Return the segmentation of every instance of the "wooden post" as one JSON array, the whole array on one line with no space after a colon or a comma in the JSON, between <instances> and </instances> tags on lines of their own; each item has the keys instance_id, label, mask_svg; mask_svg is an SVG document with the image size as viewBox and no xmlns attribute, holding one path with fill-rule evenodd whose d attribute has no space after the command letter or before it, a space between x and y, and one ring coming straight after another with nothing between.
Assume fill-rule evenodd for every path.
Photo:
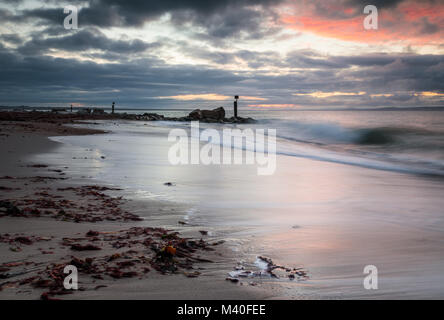
<instances>
[{"instance_id":1,"label":"wooden post","mask_svg":"<svg viewBox=\"0 0 444 320\"><path fill-rule=\"evenodd\" d=\"M238 113L237 112L238 103L239 95L238 97L237 95L233 97L235 98L234 105L234 118L237 118Z\"/></svg>"},{"instance_id":2,"label":"wooden post","mask_svg":"<svg viewBox=\"0 0 444 320\"><path fill-rule=\"evenodd\" d=\"M112 102L112 114L114 114L115 110L115 102Z\"/></svg>"}]
</instances>

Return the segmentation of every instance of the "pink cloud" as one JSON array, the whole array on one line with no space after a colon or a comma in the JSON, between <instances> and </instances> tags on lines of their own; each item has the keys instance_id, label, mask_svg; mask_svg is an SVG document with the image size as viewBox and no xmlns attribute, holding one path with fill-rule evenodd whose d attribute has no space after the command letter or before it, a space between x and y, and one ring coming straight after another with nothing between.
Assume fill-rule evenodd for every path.
<instances>
[{"instance_id":1,"label":"pink cloud","mask_svg":"<svg viewBox=\"0 0 444 320\"><path fill-rule=\"evenodd\" d=\"M444 3L434 2L423 2L405 1L392 8L382 8L378 10L379 16L379 30L364 30L363 23L365 16L363 12L364 4L361 8L348 6L338 0L331 3L309 4L305 2L294 5L292 13L285 13L281 15L281 21L289 28L304 32L310 32L325 37L357 42L369 42L374 43L401 40L415 45L436 44L442 44L444 22Z\"/></svg>"}]
</instances>

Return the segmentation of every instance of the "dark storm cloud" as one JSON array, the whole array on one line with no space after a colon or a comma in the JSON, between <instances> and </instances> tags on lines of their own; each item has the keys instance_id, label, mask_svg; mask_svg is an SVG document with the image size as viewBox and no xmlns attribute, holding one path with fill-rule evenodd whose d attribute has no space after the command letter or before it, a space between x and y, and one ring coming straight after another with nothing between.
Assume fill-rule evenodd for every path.
<instances>
[{"instance_id":1,"label":"dark storm cloud","mask_svg":"<svg viewBox=\"0 0 444 320\"><path fill-rule=\"evenodd\" d=\"M168 65L159 60L147 58L114 64L99 64L92 62L82 62L72 59L58 59L46 56L22 56L0 45L0 103L5 104L16 102L34 104L80 102L87 102L91 104L107 105L113 99L124 105L159 107L195 107L197 102L186 102L156 98L183 94L214 93L230 95L234 92L244 95L262 96L268 98L270 103L295 103L309 106L326 104L346 106L367 105L396 105L400 103L417 106L419 99L411 94L398 94L390 98L381 97L370 99L369 94L402 91L418 92L423 91L444 92L444 56L432 55L373 55L347 58L342 56L323 56L311 51L300 51L292 55L292 60L296 56L297 63L294 70L282 75L271 75L258 69L254 72L239 71L235 72L202 66L176 65ZM216 58L227 62L233 59L244 59L259 66L268 66L266 51L261 57L257 52L244 50ZM367 92L366 96L348 96L335 99L317 99L307 96L293 96L293 93L309 93L314 91ZM282 63L289 67L295 61L282 59ZM111 58L119 53L106 52ZM278 58L270 55L270 61Z\"/></svg>"},{"instance_id":2,"label":"dark storm cloud","mask_svg":"<svg viewBox=\"0 0 444 320\"><path fill-rule=\"evenodd\" d=\"M363 67L384 67L399 61L404 66L410 68L414 67L425 68L431 66L435 66L443 63L443 59L441 55L430 55L396 54L373 54L354 56L321 56L311 51L303 50L289 53L286 58L286 65L290 67L301 68L346 69L352 66Z\"/></svg>"},{"instance_id":3,"label":"dark storm cloud","mask_svg":"<svg viewBox=\"0 0 444 320\"><path fill-rule=\"evenodd\" d=\"M72 59L58 59L41 56L22 58L0 46L0 91L1 103L9 103L20 100L24 103L39 102L44 103L86 100L92 103L107 103L112 98L126 103L140 105L153 98L159 96L180 94L186 91L203 90L209 86L213 87L236 83L244 79L243 77L234 75L228 72L189 66L167 66L156 60L142 59L120 64L99 64L91 62L82 62ZM120 89L121 93L109 93Z\"/></svg>"},{"instance_id":4,"label":"dark storm cloud","mask_svg":"<svg viewBox=\"0 0 444 320\"><path fill-rule=\"evenodd\" d=\"M315 0L309 2L314 8L314 12L318 15L329 19L338 20L346 19L362 15L364 7L368 5L372 5L376 6L378 10L387 10L395 8L399 4L407 0L376 0L372 1L364 0L331 0L327 1L323 0ZM346 8L353 10L349 11L350 10L345 11Z\"/></svg>"},{"instance_id":5,"label":"dark storm cloud","mask_svg":"<svg viewBox=\"0 0 444 320\"><path fill-rule=\"evenodd\" d=\"M349 66L353 65L358 66L364 67L373 66L383 66L392 63L396 60L396 56L386 55L388 54L382 54L378 55L374 54L375 55L351 56L345 56L333 57L332 60L339 63Z\"/></svg>"},{"instance_id":6,"label":"dark storm cloud","mask_svg":"<svg viewBox=\"0 0 444 320\"><path fill-rule=\"evenodd\" d=\"M248 6L263 6L267 7L282 2L282 0L220 0L216 1L200 0L183 0L179 1L173 0L165 0L161 1L153 0L137 0L133 1L115 0L92 0L89 8L82 9L87 19L90 18L90 23L94 24L94 17L106 13L111 13L111 15L117 16L121 19L111 20L108 21L109 25L114 25L118 24L125 25L140 25L144 22L154 17L157 17L166 13L173 13L179 11L190 11L194 12L204 19L220 12L229 12L233 14L240 8Z\"/></svg>"},{"instance_id":7,"label":"dark storm cloud","mask_svg":"<svg viewBox=\"0 0 444 320\"><path fill-rule=\"evenodd\" d=\"M362 7L362 8L367 5L374 5L378 8L394 8L398 6L399 4L404 3L411 1L412 0L370 0L372 1L366 0L346 0L345 3L354 6ZM422 0L419 2L434 4L439 2L441 0Z\"/></svg>"},{"instance_id":8,"label":"dark storm cloud","mask_svg":"<svg viewBox=\"0 0 444 320\"><path fill-rule=\"evenodd\" d=\"M286 61L289 67L300 68L344 68L348 64L341 61L334 61L334 59L326 59L321 57L316 54L311 54L306 51L294 51L287 55Z\"/></svg>"},{"instance_id":9,"label":"dark storm cloud","mask_svg":"<svg viewBox=\"0 0 444 320\"><path fill-rule=\"evenodd\" d=\"M226 7L228 8L222 8L218 11L203 17L200 11L180 11L172 13L171 21L178 26L185 26L189 25L200 26L205 28L206 37L213 38L241 37L244 39L259 39L263 37L277 32L277 29L272 28L265 25L267 21L272 21L276 22L279 17L270 10L266 11L243 7L235 8Z\"/></svg>"},{"instance_id":10,"label":"dark storm cloud","mask_svg":"<svg viewBox=\"0 0 444 320\"><path fill-rule=\"evenodd\" d=\"M236 58L242 60L247 64L249 68L258 69L271 66L278 67L285 67L286 65L283 60L281 56L277 53L272 51L261 52L246 50L242 50L235 53Z\"/></svg>"},{"instance_id":11,"label":"dark storm cloud","mask_svg":"<svg viewBox=\"0 0 444 320\"><path fill-rule=\"evenodd\" d=\"M422 20L422 25L419 32L422 34L427 34L425 35L432 34L433 34L439 31L439 26L435 24L429 22L428 18L426 17L425 16Z\"/></svg>"},{"instance_id":12,"label":"dark storm cloud","mask_svg":"<svg viewBox=\"0 0 444 320\"><path fill-rule=\"evenodd\" d=\"M79 15L79 26L96 26L101 27L124 26L141 26L146 22L158 18L167 13L171 13L173 22L177 24L182 24L186 21L207 28L209 36L224 37L235 35L244 30L253 37L262 37L258 27L265 17L271 14L271 7L285 0L219 0L215 1L201 0L166 0L162 1L152 0L139 1L103 0L89 0L89 6L80 8ZM42 8L22 11L18 18L25 19L40 19L52 24L62 25L65 15L62 7L58 8ZM258 6L268 10L255 10L251 8Z\"/></svg>"},{"instance_id":13,"label":"dark storm cloud","mask_svg":"<svg viewBox=\"0 0 444 320\"><path fill-rule=\"evenodd\" d=\"M370 1L366 0L346 0L345 3L352 6L356 6L364 8L366 5L370 5L370 4L375 6L378 8L391 8L395 7L399 4L406 1L407 0L374 0Z\"/></svg>"},{"instance_id":14,"label":"dark storm cloud","mask_svg":"<svg viewBox=\"0 0 444 320\"><path fill-rule=\"evenodd\" d=\"M361 77L369 82L370 86L377 89L394 90L430 91L444 92L444 57L441 55L424 55L422 56L415 56L399 57L391 64L367 69L361 72Z\"/></svg>"},{"instance_id":15,"label":"dark storm cloud","mask_svg":"<svg viewBox=\"0 0 444 320\"><path fill-rule=\"evenodd\" d=\"M215 50L209 50L205 47L200 47L192 46L184 42L180 43L181 51L190 57L204 60L214 64L226 65L227 64L246 64L249 68L258 69L271 66L278 67L286 67L287 65L280 55L276 52L272 51L267 51L263 52L248 50L240 50L232 52L228 52Z\"/></svg>"},{"instance_id":16,"label":"dark storm cloud","mask_svg":"<svg viewBox=\"0 0 444 320\"><path fill-rule=\"evenodd\" d=\"M122 40L115 40L107 38L104 34L97 29L93 28L83 30L75 31L63 37L48 37L44 38L41 36L47 34L46 30L41 34L28 41L22 46L17 49L21 54L30 55L42 54L49 51L52 49L64 50L73 52L82 51L86 51L92 49L124 54L139 53L151 48L160 46L160 43L148 43L138 39L128 41Z\"/></svg>"},{"instance_id":17,"label":"dark storm cloud","mask_svg":"<svg viewBox=\"0 0 444 320\"><path fill-rule=\"evenodd\" d=\"M17 6L21 4L22 2L23 4L23 0L2 0L3 3L6 4L14 6Z\"/></svg>"},{"instance_id":18,"label":"dark storm cloud","mask_svg":"<svg viewBox=\"0 0 444 320\"><path fill-rule=\"evenodd\" d=\"M0 9L0 20L4 22L5 21L13 21L15 19L15 15L9 10L4 9Z\"/></svg>"},{"instance_id":19,"label":"dark storm cloud","mask_svg":"<svg viewBox=\"0 0 444 320\"><path fill-rule=\"evenodd\" d=\"M186 94L215 93L227 95L237 94L269 98L269 103L313 105L328 104L345 106L368 105L416 105L420 102L413 92L427 91L444 92L444 57L439 55L393 54L364 54L357 56L340 56L322 55L312 50L298 50L285 55L272 48L268 51L237 50L233 41L262 38L276 32L272 24L278 19L272 7L282 0L210 1L145 1L91 0L89 6L82 9L79 16L79 31L63 29L65 15L62 8L47 8L19 11L0 10L0 20L40 27L24 35L9 33L0 36L0 104L34 104L80 102L107 105L113 100L123 105L153 107L193 107L195 103L156 98ZM192 45L193 41L163 38L151 43L136 39L129 40L108 38L102 31L111 26L140 26L145 22L159 18L166 13L170 13L170 22L179 30L185 30L187 38L198 37L201 46ZM163 53L169 48L191 58L202 60L202 65L173 65L149 54L151 49L159 49ZM293 96L294 93L310 93L315 91L368 92L364 95L327 99L317 99L310 96ZM115 63L84 62L74 59L60 59L48 56L54 49L72 52L86 58L101 58ZM316 1L317 10L335 19L352 13L336 13L329 9L325 1ZM417 29L426 34L437 33L435 26L425 17ZM373 1L376 6L389 9L394 8L402 1ZM337 0L341 4L348 3L362 15L363 1ZM393 93L392 97L370 98L372 93ZM239 70L229 71L219 66L239 64ZM257 10L252 6L260 6L262 10ZM274 68L273 73L265 70Z\"/></svg>"},{"instance_id":20,"label":"dark storm cloud","mask_svg":"<svg viewBox=\"0 0 444 320\"><path fill-rule=\"evenodd\" d=\"M66 14L64 14L63 8L35 8L37 9L28 10L24 10L20 16L18 17L23 18L29 21L30 19L34 18L38 18L46 21L52 24L63 25L63 22L66 16Z\"/></svg>"},{"instance_id":21,"label":"dark storm cloud","mask_svg":"<svg viewBox=\"0 0 444 320\"><path fill-rule=\"evenodd\" d=\"M285 59L285 66L293 68L335 69L344 69L353 66L365 67L378 66L383 66L392 63L396 60L397 56L385 54L375 54L356 56L322 56L311 50L299 50L288 53Z\"/></svg>"},{"instance_id":22,"label":"dark storm cloud","mask_svg":"<svg viewBox=\"0 0 444 320\"><path fill-rule=\"evenodd\" d=\"M23 39L19 36L16 34L1 34L0 37L0 41L2 41L10 43L16 45L21 44L23 41Z\"/></svg>"},{"instance_id":23,"label":"dark storm cloud","mask_svg":"<svg viewBox=\"0 0 444 320\"><path fill-rule=\"evenodd\" d=\"M358 59L352 58L346 67L337 69L336 60L345 61L345 57L327 57L322 65L317 61L313 63L310 59L303 59L306 68L322 67L321 69L308 71L304 70L283 76L255 76L257 87L264 91L281 87L294 93L308 93L316 91L329 92L333 91L350 92L359 92L364 91L370 94L375 93L391 93L395 91L412 91L416 92L427 91L444 92L444 55L426 55L420 56L392 55L380 63L374 64L375 58L373 54L367 57L363 56ZM350 68L351 65L359 68ZM390 58L392 62L386 63ZM333 68L324 68L330 66ZM296 67L300 67L299 63Z\"/></svg>"},{"instance_id":24,"label":"dark storm cloud","mask_svg":"<svg viewBox=\"0 0 444 320\"><path fill-rule=\"evenodd\" d=\"M395 10L400 4L408 2L412 0L371 0L373 1L365 0L331 0L327 1L323 0L314 0L309 2L314 8L315 13L320 16L330 19L337 20L347 19L355 17L363 14L363 9L368 5L374 5L379 10L387 11L391 10ZM426 4L434 4L439 1L433 0L422 0L421 3ZM351 11L343 9L352 9Z\"/></svg>"}]
</instances>

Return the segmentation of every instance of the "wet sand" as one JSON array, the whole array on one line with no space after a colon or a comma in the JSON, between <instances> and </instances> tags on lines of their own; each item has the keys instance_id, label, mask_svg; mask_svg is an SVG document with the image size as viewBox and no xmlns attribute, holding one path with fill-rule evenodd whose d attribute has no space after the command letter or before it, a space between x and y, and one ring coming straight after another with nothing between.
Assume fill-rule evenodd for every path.
<instances>
[{"instance_id":1,"label":"wet sand","mask_svg":"<svg viewBox=\"0 0 444 320\"><path fill-rule=\"evenodd\" d=\"M38 158L49 162L68 161L73 150L87 150L83 154L92 156L97 160L79 160L73 163L73 171L86 172L85 162L95 167L87 173L109 183L118 183L136 198L158 198L176 201L190 207L182 218L188 222L186 229L202 228L210 232L209 238L226 240L225 246L234 254L231 271L238 261L241 268L257 270L257 256L271 257L275 263L293 268L304 268L310 277L301 281L290 281L286 275L278 279L268 278L246 280L265 290L271 298L298 299L383 299L442 298L444 294L442 282L444 262L444 223L442 191L444 184L441 178L392 172L286 156L278 156L276 174L269 176L258 176L255 165L222 166L212 165L195 165L171 166L168 161L168 131L176 124L121 122L113 123L106 122L87 126L98 129L109 128L113 133L88 137L67 137L53 139L63 142L63 147L57 152ZM366 290L363 285L365 265L377 265L379 273L379 290ZM167 187L162 184L167 181L173 182L175 186ZM102 154L107 158L103 161L97 161Z\"/></svg>"},{"instance_id":2,"label":"wet sand","mask_svg":"<svg viewBox=\"0 0 444 320\"><path fill-rule=\"evenodd\" d=\"M226 270L232 268L232 261L229 250L215 242L207 243L212 251L197 249L193 256L214 262L205 262L193 261L191 269L180 268L173 274L160 272L146 262L147 274L139 273L132 277L115 279L104 274L103 279L92 278L90 274L79 273L79 290L67 295L44 295L50 291L44 284L32 285L46 269L70 260L74 257L84 261L88 258L98 259L111 256L119 251L109 245L110 241L105 239L106 235L133 228L145 228L170 226L175 225L177 230L181 232L179 236L198 240L205 237L196 229L182 228L178 221L182 217L187 208L181 204L165 201L148 200L140 201L130 201L123 199L117 206L126 212L143 214L143 221L120 220L116 221L103 220L93 223L85 221L75 222L75 218L68 217L63 221L52 216L43 214L38 217L6 216L0 217L0 234L3 240L0 244L0 263L3 275L10 275L16 272L22 274L0 280L0 299L29 299L48 298L77 299L225 299L266 298L271 296L259 287L244 287L240 284L226 281ZM32 162L28 160L36 154L43 154L59 148L60 144L49 140L47 136L102 133L100 130L69 128L58 124L17 122L4 122L0 123L0 148L2 152L0 174L1 200L51 198L63 197L79 206L100 205L97 199L76 194L73 190L83 185L97 185L97 181L90 181L86 178L77 179L70 176L69 163L60 163L56 166ZM83 245L93 243L101 247L101 251L73 251L72 241ZM108 202L120 196L119 190L108 190L103 192ZM85 236L91 229L98 233L98 242L85 241ZM148 256L151 252L138 244L130 248ZM145 267L144 263L138 263L135 268ZM151 235L156 242L156 235ZM17 237L25 239L17 241ZM28 282L20 285L20 281ZM30 238L32 243L26 243ZM111 188L116 186L105 186Z\"/></svg>"}]
</instances>

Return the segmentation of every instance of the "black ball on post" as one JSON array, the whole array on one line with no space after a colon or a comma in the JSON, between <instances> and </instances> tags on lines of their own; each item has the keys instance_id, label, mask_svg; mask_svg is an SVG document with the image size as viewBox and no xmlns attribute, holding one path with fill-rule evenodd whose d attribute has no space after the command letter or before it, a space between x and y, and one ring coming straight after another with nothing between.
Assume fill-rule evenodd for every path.
<instances>
[{"instance_id":1,"label":"black ball on post","mask_svg":"<svg viewBox=\"0 0 444 320\"><path fill-rule=\"evenodd\" d=\"M234 105L234 118L237 118L237 108L239 96L237 95L235 95L234 98L235 98Z\"/></svg>"}]
</instances>

